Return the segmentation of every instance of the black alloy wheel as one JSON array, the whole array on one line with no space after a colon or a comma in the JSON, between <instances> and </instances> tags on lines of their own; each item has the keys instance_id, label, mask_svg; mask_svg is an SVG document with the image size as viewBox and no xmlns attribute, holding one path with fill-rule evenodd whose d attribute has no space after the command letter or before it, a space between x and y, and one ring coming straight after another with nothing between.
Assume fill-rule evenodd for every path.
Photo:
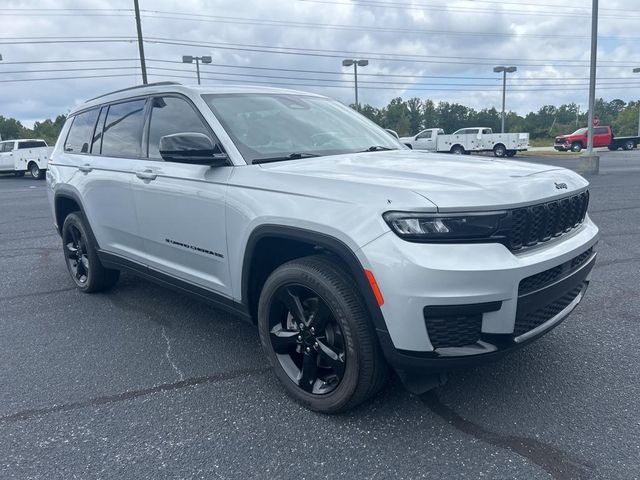
<instances>
[{"instance_id":1,"label":"black alloy wheel","mask_svg":"<svg viewBox=\"0 0 640 480\"><path fill-rule=\"evenodd\" d=\"M105 268L100 261L90 230L83 215L79 212L73 212L65 218L62 228L63 252L69 273L79 290L86 293L90 293L108 290L115 285L119 277L119 271Z\"/></svg>"},{"instance_id":2,"label":"black alloy wheel","mask_svg":"<svg viewBox=\"0 0 640 480\"><path fill-rule=\"evenodd\" d=\"M286 284L277 289L272 299L269 312L270 341L279 363L291 381L307 393L321 395L334 391L343 379L347 360L345 338L341 328L327 304L318 294L308 287L298 284Z\"/></svg>"},{"instance_id":3,"label":"black alloy wheel","mask_svg":"<svg viewBox=\"0 0 640 480\"><path fill-rule=\"evenodd\" d=\"M89 275L90 264L86 241L80 229L75 225L71 225L66 230L63 238L66 261L72 277L78 286L82 287L86 285Z\"/></svg>"}]
</instances>

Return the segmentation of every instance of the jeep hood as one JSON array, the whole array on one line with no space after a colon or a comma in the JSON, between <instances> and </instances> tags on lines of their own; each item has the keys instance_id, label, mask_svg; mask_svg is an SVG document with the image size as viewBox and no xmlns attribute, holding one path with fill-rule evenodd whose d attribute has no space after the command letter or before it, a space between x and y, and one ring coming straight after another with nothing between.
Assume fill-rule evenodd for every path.
<instances>
[{"instance_id":1,"label":"jeep hood","mask_svg":"<svg viewBox=\"0 0 640 480\"><path fill-rule=\"evenodd\" d=\"M340 190L348 192L349 184L370 185L378 189L386 187L390 193L398 189L410 190L436 205L439 211L467 211L508 208L559 198L588 186L588 182L577 174L564 168L479 156L456 156L448 154L435 154L409 150L398 150L338 155L281 162L259 165L270 173L329 180ZM297 190L305 190L305 185L318 187L316 182L306 182L301 178L288 181Z\"/></svg>"}]
</instances>

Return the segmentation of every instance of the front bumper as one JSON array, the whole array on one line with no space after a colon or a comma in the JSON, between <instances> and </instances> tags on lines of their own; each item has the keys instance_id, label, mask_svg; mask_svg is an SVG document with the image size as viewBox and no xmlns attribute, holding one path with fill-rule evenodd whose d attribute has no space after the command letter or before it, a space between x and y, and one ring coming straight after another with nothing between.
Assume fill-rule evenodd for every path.
<instances>
[{"instance_id":1,"label":"front bumper","mask_svg":"<svg viewBox=\"0 0 640 480\"><path fill-rule=\"evenodd\" d=\"M379 339L388 361L397 369L415 369L437 371L493 360L536 339L559 324L579 303L587 287L596 256L593 247L597 241L598 228L587 218L580 228L565 237L516 254L499 244L438 245L430 244L411 244L390 233L362 248L369 262L385 301L382 310L386 328L378 328ZM452 345L447 345L447 332L437 331L462 322L468 323L457 333L471 339L466 343L454 337ZM572 264L579 256L581 263L573 268ZM538 280L538 285L531 285L531 279ZM393 259L389 252L397 254ZM551 279L549 272L555 272Z\"/></svg>"}]
</instances>

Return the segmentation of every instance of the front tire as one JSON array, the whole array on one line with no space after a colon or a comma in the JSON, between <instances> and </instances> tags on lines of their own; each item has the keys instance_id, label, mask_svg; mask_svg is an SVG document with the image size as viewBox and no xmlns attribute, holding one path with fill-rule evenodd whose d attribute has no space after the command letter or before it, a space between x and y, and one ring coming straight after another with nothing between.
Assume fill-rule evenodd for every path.
<instances>
[{"instance_id":1,"label":"front tire","mask_svg":"<svg viewBox=\"0 0 640 480\"><path fill-rule=\"evenodd\" d=\"M67 267L71 277L78 289L86 293L90 293L108 290L114 286L119 277L119 271L104 268L99 259L96 248L89 233L82 216L78 211L70 214L65 218L62 230L63 250Z\"/></svg>"},{"instance_id":2,"label":"front tire","mask_svg":"<svg viewBox=\"0 0 640 480\"><path fill-rule=\"evenodd\" d=\"M275 372L288 394L311 410L326 413L338 413L351 409L374 395L385 384L388 368L379 347L373 326L354 281L338 262L326 255L318 255L290 261L277 268L267 279L261 292L258 309L258 324L261 342L267 357Z\"/></svg>"},{"instance_id":3,"label":"front tire","mask_svg":"<svg viewBox=\"0 0 640 480\"><path fill-rule=\"evenodd\" d=\"M581 152L581 151L583 147L581 143L579 142L575 142L572 144L571 151L577 153Z\"/></svg>"}]
</instances>

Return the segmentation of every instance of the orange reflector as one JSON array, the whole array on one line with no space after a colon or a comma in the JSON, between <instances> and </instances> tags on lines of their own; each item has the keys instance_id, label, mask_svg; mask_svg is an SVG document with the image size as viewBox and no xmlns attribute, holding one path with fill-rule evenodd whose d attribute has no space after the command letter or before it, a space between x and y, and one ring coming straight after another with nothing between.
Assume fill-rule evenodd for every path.
<instances>
[{"instance_id":1,"label":"orange reflector","mask_svg":"<svg viewBox=\"0 0 640 480\"><path fill-rule=\"evenodd\" d=\"M384 303L384 299L372 272L366 269L364 271L371 287L373 291L374 295L379 306L382 306Z\"/></svg>"}]
</instances>

